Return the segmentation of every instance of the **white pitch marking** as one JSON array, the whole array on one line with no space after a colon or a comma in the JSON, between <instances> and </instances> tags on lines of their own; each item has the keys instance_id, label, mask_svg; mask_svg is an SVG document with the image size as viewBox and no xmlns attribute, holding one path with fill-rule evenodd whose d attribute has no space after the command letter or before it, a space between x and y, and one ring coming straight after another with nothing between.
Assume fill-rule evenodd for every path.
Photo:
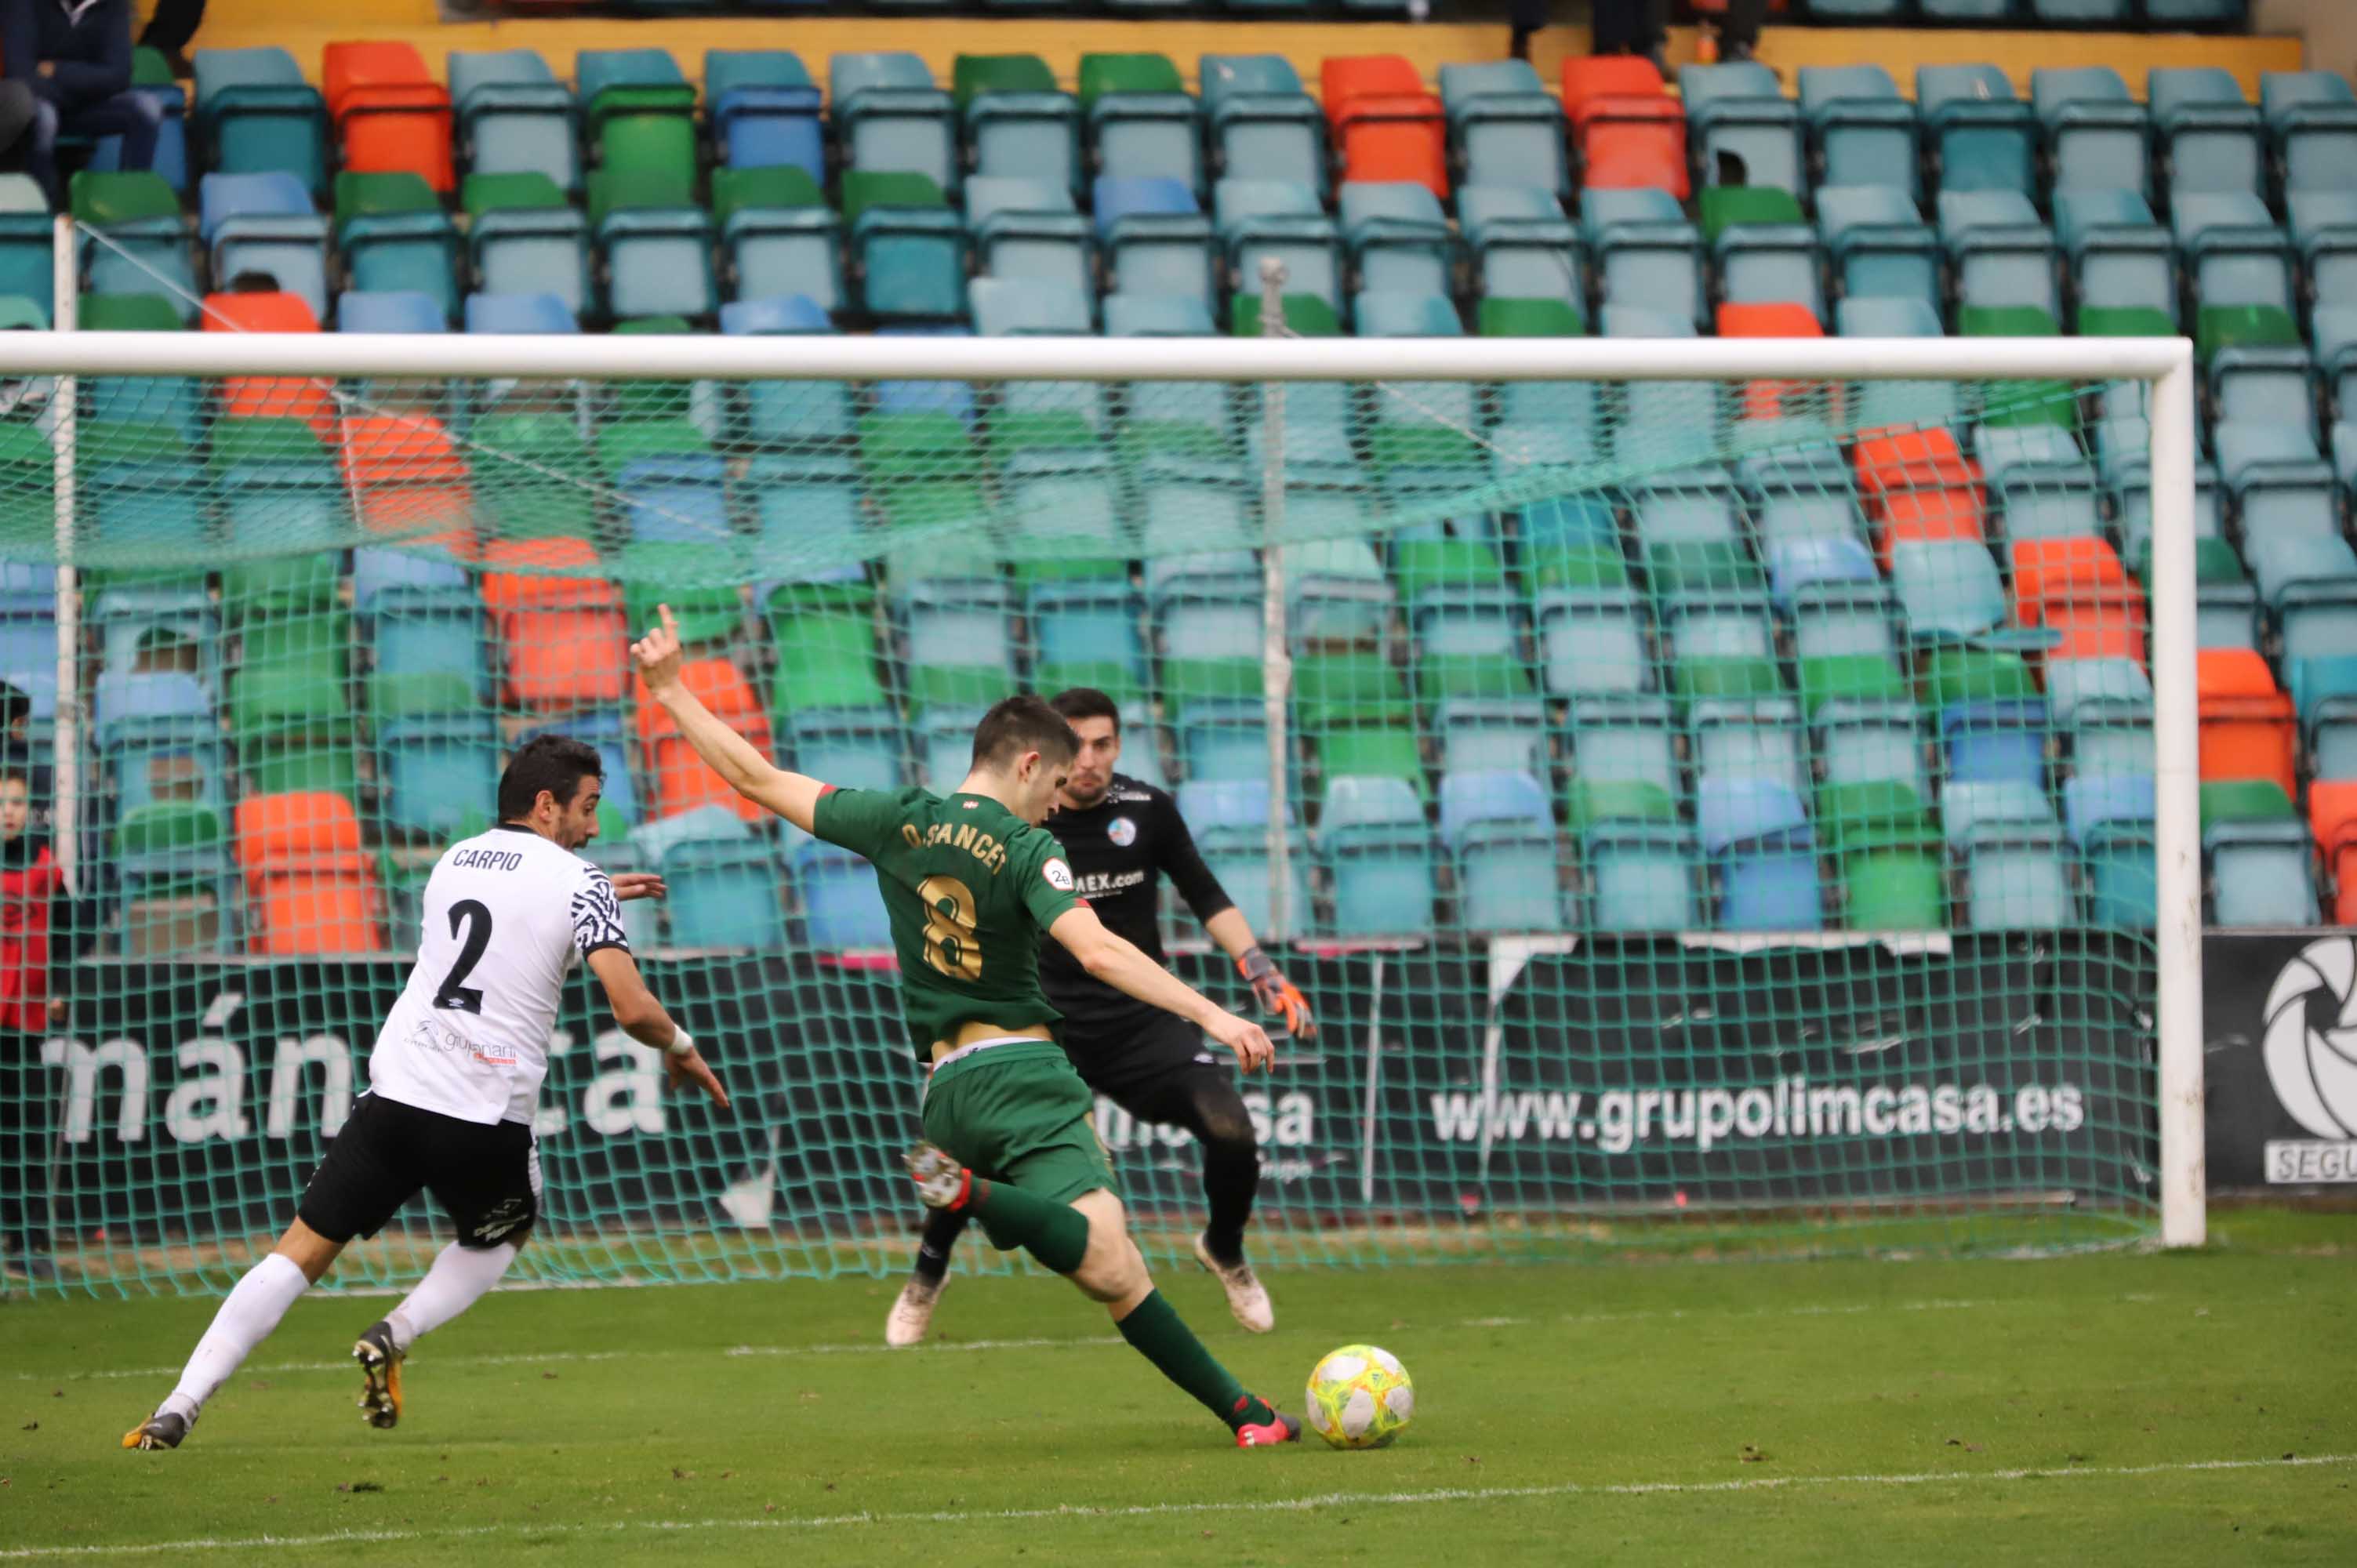
<instances>
[{"instance_id":1,"label":"white pitch marking","mask_svg":"<svg viewBox=\"0 0 2357 1568\"><path fill-rule=\"evenodd\" d=\"M1024 1509L864 1512L802 1518L717 1519L595 1524L516 1523L413 1530L348 1530L308 1536L208 1537L160 1542L0 1549L0 1560L138 1555L175 1552L236 1551L466 1539L504 1535L679 1533L705 1530L813 1530L849 1527L983 1523L1236 1513L1301 1512L1329 1507L1406 1506L1563 1498L1729 1494L1849 1486L1898 1487L2081 1477L2104 1478L2357 1465L2357 1453L2275 1459L2219 1459L2117 1466L1753 1477L1726 1480L1578 1484L1363 1493L1337 1491L1296 1498Z\"/></svg>"}]
</instances>

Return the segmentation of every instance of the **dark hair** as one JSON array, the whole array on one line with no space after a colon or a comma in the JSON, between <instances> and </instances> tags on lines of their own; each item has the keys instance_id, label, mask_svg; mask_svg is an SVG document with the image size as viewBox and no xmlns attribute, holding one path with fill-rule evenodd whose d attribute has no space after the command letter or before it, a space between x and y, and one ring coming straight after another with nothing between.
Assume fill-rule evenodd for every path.
<instances>
[{"instance_id":1,"label":"dark hair","mask_svg":"<svg viewBox=\"0 0 2357 1568\"><path fill-rule=\"evenodd\" d=\"M1078 737L1065 718L1038 695L1022 694L1004 699L991 708L975 727L972 754L973 767L1006 768L1025 752L1036 750L1049 760L1069 763L1078 755Z\"/></svg>"},{"instance_id":2,"label":"dark hair","mask_svg":"<svg viewBox=\"0 0 2357 1568\"><path fill-rule=\"evenodd\" d=\"M1103 718L1112 721L1115 736L1119 735L1121 723L1117 705L1109 694L1096 688L1076 687L1065 690L1049 700L1049 706L1068 722L1074 723L1085 719Z\"/></svg>"},{"instance_id":3,"label":"dark hair","mask_svg":"<svg viewBox=\"0 0 2357 1568\"><path fill-rule=\"evenodd\" d=\"M516 750L501 778L496 803L501 822L516 821L530 815L543 791L550 792L560 805L570 804L584 776L603 779L602 764L596 749L583 741L561 735L544 734L532 738Z\"/></svg>"}]
</instances>

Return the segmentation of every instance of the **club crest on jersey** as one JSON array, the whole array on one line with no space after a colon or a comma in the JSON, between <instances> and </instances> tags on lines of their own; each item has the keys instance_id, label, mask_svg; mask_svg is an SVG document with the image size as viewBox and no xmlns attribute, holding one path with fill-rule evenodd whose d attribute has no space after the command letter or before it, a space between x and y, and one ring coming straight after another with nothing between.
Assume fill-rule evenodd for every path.
<instances>
[{"instance_id":1,"label":"club crest on jersey","mask_svg":"<svg viewBox=\"0 0 2357 1568\"><path fill-rule=\"evenodd\" d=\"M1074 878L1070 867L1064 861L1059 858L1050 858L1044 863L1042 869L1044 878L1050 886L1060 892L1071 892L1074 886Z\"/></svg>"},{"instance_id":2,"label":"club crest on jersey","mask_svg":"<svg viewBox=\"0 0 2357 1568\"><path fill-rule=\"evenodd\" d=\"M1137 837L1137 826L1134 820L1125 816L1114 817L1106 829L1107 837L1117 846L1125 848L1135 843Z\"/></svg>"}]
</instances>

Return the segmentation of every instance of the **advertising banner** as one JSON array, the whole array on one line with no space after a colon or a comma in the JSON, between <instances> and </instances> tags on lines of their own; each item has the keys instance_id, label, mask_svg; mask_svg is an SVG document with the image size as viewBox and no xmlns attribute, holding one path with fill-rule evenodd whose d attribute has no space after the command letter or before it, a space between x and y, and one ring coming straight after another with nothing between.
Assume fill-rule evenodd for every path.
<instances>
[{"instance_id":1,"label":"advertising banner","mask_svg":"<svg viewBox=\"0 0 2357 1568\"><path fill-rule=\"evenodd\" d=\"M2210 931L2203 942L2204 1029L2208 1180L2212 1190L2357 1185L2357 933L2302 929L2278 932Z\"/></svg>"}]
</instances>

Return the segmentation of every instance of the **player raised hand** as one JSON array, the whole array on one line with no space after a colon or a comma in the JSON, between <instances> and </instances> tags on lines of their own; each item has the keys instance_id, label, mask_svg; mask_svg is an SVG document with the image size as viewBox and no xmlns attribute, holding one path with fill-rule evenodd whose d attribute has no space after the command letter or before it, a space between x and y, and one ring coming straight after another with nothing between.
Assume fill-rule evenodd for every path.
<instances>
[{"instance_id":1,"label":"player raised hand","mask_svg":"<svg viewBox=\"0 0 2357 1568\"><path fill-rule=\"evenodd\" d=\"M1306 999L1295 985L1279 972L1262 949L1255 945L1245 951L1236 961L1240 972L1266 1013L1282 1018L1288 1035L1296 1038L1314 1038L1318 1028Z\"/></svg>"},{"instance_id":2,"label":"player raised hand","mask_svg":"<svg viewBox=\"0 0 2357 1568\"><path fill-rule=\"evenodd\" d=\"M609 875L609 882L618 901L651 898L662 899L667 897L667 886L660 873L649 872L619 872Z\"/></svg>"},{"instance_id":3,"label":"player raised hand","mask_svg":"<svg viewBox=\"0 0 2357 1568\"><path fill-rule=\"evenodd\" d=\"M1224 1011L1213 1021L1204 1026L1206 1033L1236 1054L1243 1071L1247 1074L1273 1067L1275 1054L1273 1044L1260 1025Z\"/></svg>"},{"instance_id":4,"label":"player raised hand","mask_svg":"<svg viewBox=\"0 0 2357 1568\"><path fill-rule=\"evenodd\" d=\"M659 606L660 626L650 628L644 637L632 643L630 650L641 679L651 693L658 693L678 681L683 652L676 620L668 604Z\"/></svg>"},{"instance_id":5,"label":"player raised hand","mask_svg":"<svg viewBox=\"0 0 2357 1568\"><path fill-rule=\"evenodd\" d=\"M672 1089L680 1089L691 1086L701 1089L718 1106L726 1110L730 1104L730 1097L699 1051L691 1044L683 1054L667 1050L663 1054L667 1081Z\"/></svg>"}]
</instances>

